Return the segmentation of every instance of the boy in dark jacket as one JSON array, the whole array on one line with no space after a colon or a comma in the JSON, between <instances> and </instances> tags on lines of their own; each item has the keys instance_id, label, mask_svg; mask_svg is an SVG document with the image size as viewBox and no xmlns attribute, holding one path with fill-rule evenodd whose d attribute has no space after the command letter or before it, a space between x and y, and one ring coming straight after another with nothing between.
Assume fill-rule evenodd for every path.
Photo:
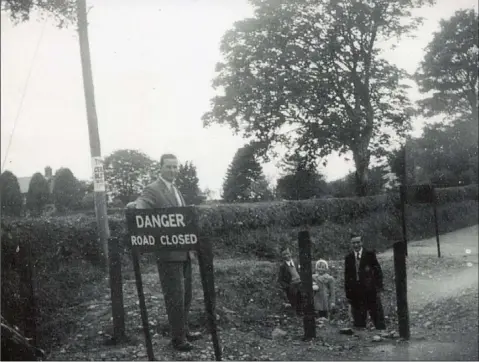
<instances>
[{"instance_id":1,"label":"boy in dark jacket","mask_svg":"<svg viewBox=\"0 0 479 362\"><path fill-rule=\"evenodd\" d=\"M282 261L279 269L278 282L281 288L285 293L289 302L298 315L302 315L301 281L300 276L291 255L289 248L284 248L281 252Z\"/></svg>"}]
</instances>

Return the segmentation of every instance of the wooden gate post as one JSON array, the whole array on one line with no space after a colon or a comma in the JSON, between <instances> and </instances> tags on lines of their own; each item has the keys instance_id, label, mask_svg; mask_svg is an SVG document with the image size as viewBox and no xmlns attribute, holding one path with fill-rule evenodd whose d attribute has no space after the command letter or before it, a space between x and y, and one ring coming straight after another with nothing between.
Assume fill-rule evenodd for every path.
<instances>
[{"instance_id":1,"label":"wooden gate post","mask_svg":"<svg viewBox=\"0 0 479 362\"><path fill-rule=\"evenodd\" d=\"M201 279L204 295L204 302L208 325L212 340L215 358L216 361L222 361L222 351L217 333L216 316L216 303L214 281L214 271L212 246L210 238L203 236L198 244L197 253Z\"/></svg>"},{"instance_id":2,"label":"wooden gate post","mask_svg":"<svg viewBox=\"0 0 479 362\"><path fill-rule=\"evenodd\" d=\"M438 258L441 258L440 242L439 235L438 219L437 214L437 199L435 189L436 188L432 187L432 201L433 205L434 221L436 238L437 248Z\"/></svg>"},{"instance_id":3,"label":"wooden gate post","mask_svg":"<svg viewBox=\"0 0 479 362\"><path fill-rule=\"evenodd\" d=\"M311 244L310 234L308 230L299 231L298 238L300 263L301 267L300 270L302 285L301 291L304 310L303 324L304 326L304 340L306 341L316 337L316 328L314 310L314 304L312 282L313 284L312 275L312 267Z\"/></svg>"},{"instance_id":4,"label":"wooden gate post","mask_svg":"<svg viewBox=\"0 0 479 362\"><path fill-rule=\"evenodd\" d=\"M24 313L24 332L26 337L32 340L32 345L36 345L37 341L36 309L34 277L34 264L31 246L31 241L25 239L20 246L21 256L20 260L22 265L20 273L20 294L24 303L23 307Z\"/></svg>"},{"instance_id":5,"label":"wooden gate post","mask_svg":"<svg viewBox=\"0 0 479 362\"><path fill-rule=\"evenodd\" d=\"M396 290L397 310L400 337L406 340L409 340L410 336L409 313L408 311L407 290L406 252L405 248L406 244L402 241L399 241L393 244L394 265Z\"/></svg>"},{"instance_id":6,"label":"wooden gate post","mask_svg":"<svg viewBox=\"0 0 479 362\"><path fill-rule=\"evenodd\" d=\"M120 238L116 237L110 237L108 241L109 251L109 278L111 294L111 300L113 323L113 342L118 343L125 339L125 318L123 298L121 261L120 252Z\"/></svg>"}]
</instances>

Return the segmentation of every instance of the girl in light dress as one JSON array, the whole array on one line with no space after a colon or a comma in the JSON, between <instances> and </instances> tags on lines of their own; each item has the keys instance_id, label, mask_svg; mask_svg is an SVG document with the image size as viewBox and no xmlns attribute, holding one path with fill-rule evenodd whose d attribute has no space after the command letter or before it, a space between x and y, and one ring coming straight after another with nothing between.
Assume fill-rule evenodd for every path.
<instances>
[{"instance_id":1,"label":"girl in light dress","mask_svg":"<svg viewBox=\"0 0 479 362\"><path fill-rule=\"evenodd\" d=\"M321 259L316 262L315 269L315 274L313 274L314 307L317 316L321 318L329 318L331 310L335 308L335 279L329 273L329 268L328 264L325 260Z\"/></svg>"}]
</instances>

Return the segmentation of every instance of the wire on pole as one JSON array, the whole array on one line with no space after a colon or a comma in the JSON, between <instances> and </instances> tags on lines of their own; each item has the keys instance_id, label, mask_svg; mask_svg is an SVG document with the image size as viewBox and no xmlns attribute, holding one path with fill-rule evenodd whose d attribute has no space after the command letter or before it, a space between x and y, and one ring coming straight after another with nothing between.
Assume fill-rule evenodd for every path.
<instances>
[{"instance_id":1,"label":"wire on pole","mask_svg":"<svg viewBox=\"0 0 479 362\"><path fill-rule=\"evenodd\" d=\"M23 88L21 97L20 101L14 121L13 126L12 132L11 132L5 153L4 160L3 158L2 172L4 171L6 166L6 162L12 141L13 137L23 106L33 68L38 52L44 33L46 26L47 19L45 19L41 32L36 45L30 66L25 83Z\"/></svg>"}]
</instances>

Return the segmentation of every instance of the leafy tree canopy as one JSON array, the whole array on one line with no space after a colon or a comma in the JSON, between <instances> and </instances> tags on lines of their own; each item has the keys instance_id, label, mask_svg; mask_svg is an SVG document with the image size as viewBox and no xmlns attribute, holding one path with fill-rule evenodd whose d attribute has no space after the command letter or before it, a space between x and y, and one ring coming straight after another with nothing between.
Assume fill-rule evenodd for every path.
<instances>
[{"instance_id":1,"label":"leafy tree canopy","mask_svg":"<svg viewBox=\"0 0 479 362\"><path fill-rule=\"evenodd\" d=\"M326 184L323 176L317 171L317 167L314 162L308 163L302 155L298 154L294 154L286 157L283 162L283 168L286 172L286 174L277 180L276 193L277 197L288 200L300 200L320 197L326 194Z\"/></svg>"},{"instance_id":2,"label":"leafy tree canopy","mask_svg":"<svg viewBox=\"0 0 479 362\"><path fill-rule=\"evenodd\" d=\"M255 145L250 144L238 149L228 169L223 186L223 201L230 202L264 201L272 198L272 192L268 189L268 184L263 173L261 165L256 158L256 150Z\"/></svg>"},{"instance_id":3,"label":"leafy tree canopy","mask_svg":"<svg viewBox=\"0 0 479 362\"><path fill-rule=\"evenodd\" d=\"M212 85L220 92L212 101L212 109L203 116L204 125L225 124L262 146L262 156L280 143L293 152L300 150L309 154L311 159L328 155L335 150L341 153L352 151L356 167L359 194L364 194L369 162L372 156L383 157L392 135L401 136L409 126L412 110L406 94L407 87L400 81L407 74L383 58L378 42L406 35L416 28L422 19L411 17L411 9L434 1L424 0L364 0L352 1L330 0L252 0L255 11L254 17L237 22L224 36L220 47L225 60L217 65L217 75Z\"/></svg>"},{"instance_id":4,"label":"leafy tree canopy","mask_svg":"<svg viewBox=\"0 0 479 362\"><path fill-rule=\"evenodd\" d=\"M11 172L7 170L3 172L0 176L0 196L1 210L4 215L16 216L20 216L22 211L23 203L23 197L21 193L20 188L17 177Z\"/></svg>"},{"instance_id":5,"label":"leafy tree canopy","mask_svg":"<svg viewBox=\"0 0 479 362\"><path fill-rule=\"evenodd\" d=\"M1 10L9 14L14 23L29 21L32 13L37 12L41 17L48 16L53 17L59 28L66 27L72 24L76 21L76 0L1 0Z\"/></svg>"},{"instance_id":6,"label":"leafy tree canopy","mask_svg":"<svg viewBox=\"0 0 479 362\"><path fill-rule=\"evenodd\" d=\"M79 207L81 200L82 196L80 190L80 183L75 177L72 172L69 168L60 168L55 174L52 195L55 206L58 211L73 210Z\"/></svg>"},{"instance_id":7,"label":"leafy tree canopy","mask_svg":"<svg viewBox=\"0 0 479 362\"><path fill-rule=\"evenodd\" d=\"M182 194L184 198L187 205L197 205L201 203L204 199L201 194L199 187L199 180L197 176L197 172L196 168L192 162L187 162L179 166L179 172L176 181L175 180L176 185Z\"/></svg>"},{"instance_id":8,"label":"leafy tree canopy","mask_svg":"<svg viewBox=\"0 0 479 362\"><path fill-rule=\"evenodd\" d=\"M33 175L30 181L28 192L26 198L26 206L29 211L35 215L40 215L44 208L50 200L50 190L48 182L42 174L38 172Z\"/></svg>"},{"instance_id":9,"label":"leafy tree canopy","mask_svg":"<svg viewBox=\"0 0 479 362\"><path fill-rule=\"evenodd\" d=\"M425 93L432 92L432 95L420 101L421 110L428 117L440 114L444 114L455 119L462 118L472 119L478 122L478 110L477 106L479 85L478 80L478 56L479 52L478 13L473 9L457 11L451 18L440 22L440 31L434 34L433 40L427 46L425 56L415 76L421 91Z\"/></svg>"},{"instance_id":10,"label":"leafy tree canopy","mask_svg":"<svg viewBox=\"0 0 479 362\"><path fill-rule=\"evenodd\" d=\"M450 124L430 124L424 128L422 136L414 139L407 143L406 149L403 148L391 154L390 161L391 169L403 183L404 162L406 162L407 183L430 183L443 186L453 186L469 184L478 182L478 123L468 119L454 122Z\"/></svg>"},{"instance_id":11,"label":"leafy tree canopy","mask_svg":"<svg viewBox=\"0 0 479 362\"><path fill-rule=\"evenodd\" d=\"M114 196L121 200L124 205L134 200L144 187L154 179L157 173L158 168L158 164L145 154L136 150L122 149L114 152L105 158L104 162L105 176L108 187Z\"/></svg>"}]
</instances>

